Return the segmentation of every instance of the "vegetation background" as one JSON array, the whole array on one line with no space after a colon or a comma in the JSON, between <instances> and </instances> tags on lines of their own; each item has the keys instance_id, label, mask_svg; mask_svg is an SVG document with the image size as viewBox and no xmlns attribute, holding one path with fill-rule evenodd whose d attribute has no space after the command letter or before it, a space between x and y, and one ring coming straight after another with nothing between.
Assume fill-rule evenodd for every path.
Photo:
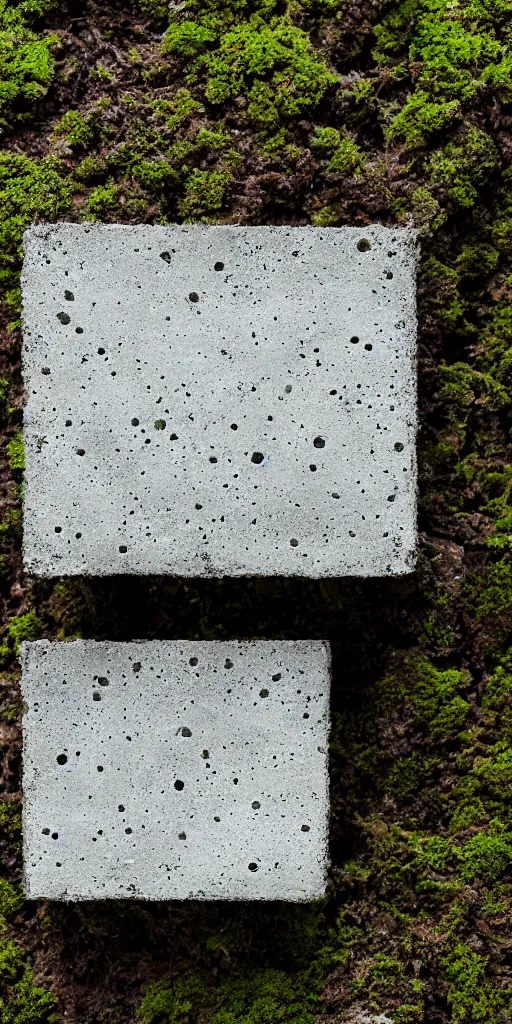
<instances>
[{"instance_id":1,"label":"vegetation background","mask_svg":"<svg viewBox=\"0 0 512 1024\"><path fill-rule=\"evenodd\" d=\"M512 403L512 0L104 0L0 0L0 229L2 466L0 488L0 750L1 762L0 843L0 1024L125 1024L361 1024L375 1020L397 1024L509 1024L512 1020L511 906L512 824ZM195 221L252 224L413 224L421 230L423 254L419 280L420 490L421 553L417 573L399 580L294 580L30 579L21 572L22 474L19 277L22 231L30 222L60 219L158 223ZM331 879L326 899L316 906L113 902L71 905L25 902L21 892L19 642L36 638L221 638L256 636L267 638L329 638L334 650Z\"/></svg>"}]
</instances>

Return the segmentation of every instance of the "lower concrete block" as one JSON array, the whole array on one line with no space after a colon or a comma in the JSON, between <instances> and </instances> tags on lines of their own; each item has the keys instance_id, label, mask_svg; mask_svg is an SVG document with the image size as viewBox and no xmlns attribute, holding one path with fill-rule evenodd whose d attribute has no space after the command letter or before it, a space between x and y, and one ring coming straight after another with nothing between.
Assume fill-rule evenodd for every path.
<instances>
[{"instance_id":1,"label":"lower concrete block","mask_svg":"<svg viewBox=\"0 0 512 1024\"><path fill-rule=\"evenodd\" d=\"M315 641L198 642L188 641L95 642L82 640L68 643L41 641L22 645L24 716L24 883L27 897L76 900L112 898L262 900L308 901L322 896L326 881L328 806L327 740L330 673L330 645Z\"/></svg>"}]
</instances>

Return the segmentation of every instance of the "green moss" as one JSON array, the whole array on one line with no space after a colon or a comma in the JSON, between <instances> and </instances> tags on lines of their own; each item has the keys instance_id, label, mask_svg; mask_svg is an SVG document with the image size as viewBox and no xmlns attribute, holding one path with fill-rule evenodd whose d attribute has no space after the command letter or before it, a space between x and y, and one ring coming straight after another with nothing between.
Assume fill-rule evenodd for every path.
<instances>
[{"instance_id":1,"label":"green moss","mask_svg":"<svg viewBox=\"0 0 512 1024\"><path fill-rule=\"evenodd\" d=\"M24 899L23 894L20 889L16 888L4 879L0 879L0 918L8 918L14 915L22 906Z\"/></svg>"},{"instance_id":2,"label":"green moss","mask_svg":"<svg viewBox=\"0 0 512 1024\"><path fill-rule=\"evenodd\" d=\"M53 51L58 38L55 34L40 36L33 29L37 21L58 4L58 0L42 0L36 3L27 2L15 4L7 0L1 0L0 5L0 133L19 119L26 118L34 103L44 96L53 77L55 65Z\"/></svg>"},{"instance_id":3,"label":"green moss","mask_svg":"<svg viewBox=\"0 0 512 1024\"><path fill-rule=\"evenodd\" d=\"M463 849L462 877L467 881L473 883L478 879L489 886L501 878L507 871L512 863L512 835L506 835L500 834L501 829L494 827L497 834L487 833L479 833L468 840Z\"/></svg>"},{"instance_id":4,"label":"green moss","mask_svg":"<svg viewBox=\"0 0 512 1024\"><path fill-rule=\"evenodd\" d=\"M164 159L150 161L146 160L142 160L131 167L131 176L142 185L142 187L150 191L159 191L170 186L173 186L179 183L179 176L175 169Z\"/></svg>"},{"instance_id":5,"label":"green moss","mask_svg":"<svg viewBox=\"0 0 512 1024\"><path fill-rule=\"evenodd\" d=\"M97 118L97 112L92 112L85 116L77 111L71 110L66 112L53 128L52 133L53 140L64 138L69 145L78 148L86 149L91 145L96 136L98 127Z\"/></svg>"},{"instance_id":6,"label":"green moss","mask_svg":"<svg viewBox=\"0 0 512 1024\"><path fill-rule=\"evenodd\" d=\"M74 168L74 176L78 181L86 183L95 183L105 178L108 173L108 168L104 159L93 155L89 155L84 157L82 161Z\"/></svg>"},{"instance_id":7,"label":"green moss","mask_svg":"<svg viewBox=\"0 0 512 1024\"><path fill-rule=\"evenodd\" d=\"M187 221L192 221L198 218L202 218L222 208L226 189L232 177L229 172L220 170L204 171L197 170L190 175L186 182L186 190L184 198L179 202L178 208L180 216Z\"/></svg>"},{"instance_id":8,"label":"green moss","mask_svg":"<svg viewBox=\"0 0 512 1024\"><path fill-rule=\"evenodd\" d=\"M418 90L411 97L392 121L387 132L389 140L393 142L402 139L411 145L420 146L424 145L430 136L441 131L451 124L460 109L458 101L438 102L430 101L427 94Z\"/></svg>"},{"instance_id":9,"label":"green moss","mask_svg":"<svg viewBox=\"0 0 512 1024\"><path fill-rule=\"evenodd\" d=\"M191 1019L191 1013L196 1013L208 998L209 994L205 986L204 980L199 976L194 975L188 978L179 979L172 985L162 981L151 984L146 989L138 1010L138 1019L144 1024L188 1024Z\"/></svg>"},{"instance_id":10,"label":"green moss","mask_svg":"<svg viewBox=\"0 0 512 1024\"><path fill-rule=\"evenodd\" d=\"M88 202L88 209L93 218L101 220L112 216L119 209L119 191L118 187L113 181L105 186L100 185L91 192Z\"/></svg>"},{"instance_id":11,"label":"green moss","mask_svg":"<svg viewBox=\"0 0 512 1024\"><path fill-rule=\"evenodd\" d=\"M1 828L11 833L21 833L21 819L20 806L13 802L0 802L0 828Z\"/></svg>"},{"instance_id":12,"label":"green moss","mask_svg":"<svg viewBox=\"0 0 512 1024\"><path fill-rule=\"evenodd\" d=\"M479 620L487 623L492 630L492 632L498 639L507 636L512 630L512 566L504 560L491 567L487 577L486 583L476 607L476 615Z\"/></svg>"},{"instance_id":13,"label":"green moss","mask_svg":"<svg viewBox=\"0 0 512 1024\"><path fill-rule=\"evenodd\" d=\"M353 177L358 175L364 166L365 160L364 156L355 142L351 138L347 137L342 139L332 156L328 168L329 172L340 174L346 177Z\"/></svg>"},{"instance_id":14,"label":"green moss","mask_svg":"<svg viewBox=\"0 0 512 1024\"><path fill-rule=\"evenodd\" d=\"M492 138L486 133L475 127L469 125L457 138L450 141L442 151L437 151L431 156L428 166L432 182L443 186L452 200L462 208L469 209L475 205L481 187L486 184L491 174L498 166L498 154Z\"/></svg>"},{"instance_id":15,"label":"green moss","mask_svg":"<svg viewBox=\"0 0 512 1024\"><path fill-rule=\"evenodd\" d=\"M469 704L456 692L467 687L467 678L464 673L454 670L439 671L425 661L418 664L415 688L411 694L411 699L417 710L419 719L428 724L431 735L435 737L449 737L454 735L464 727L469 710Z\"/></svg>"},{"instance_id":16,"label":"green moss","mask_svg":"<svg viewBox=\"0 0 512 1024\"><path fill-rule=\"evenodd\" d=\"M510 1018L510 997L506 990L500 989L492 985L490 980L489 957L480 955L461 942L456 944L454 948L443 961L448 980L448 1001L451 1007L453 1024L466 1024L473 1021L482 1024L505 1024Z\"/></svg>"},{"instance_id":17,"label":"green moss","mask_svg":"<svg viewBox=\"0 0 512 1024\"><path fill-rule=\"evenodd\" d=\"M498 666L494 674L488 679L482 699L482 710L486 712L488 721L493 725L499 725L500 732L504 740L512 745L512 676L503 666Z\"/></svg>"},{"instance_id":18,"label":"green moss","mask_svg":"<svg viewBox=\"0 0 512 1024\"><path fill-rule=\"evenodd\" d=\"M201 23L190 21L184 21L180 24L171 25L167 32L164 45L164 52L190 58L202 53L216 40L216 33Z\"/></svg>"},{"instance_id":19,"label":"green moss","mask_svg":"<svg viewBox=\"0 0 512 1024\"><path fill-rule=\"evenodd\" d=\"M208 1024L314 1024L314 1013L315 995L306 988L300 976L296 978L278 970L266 969L232 975L220 983L215 990L202 976L195 976L176 980L172 985L162 981L148 986L139 1007L138 1018L145 1024L195 1024L201 1020ZM311 1010L307 1007L310 1000Z\"/></svg>"},{"instance_id":20,"label":"green moss","mask_svg":"<svg viewBox=\"0 0 512 1024\"><path fill-rule=\"evenodd\" d=\"M413 191L411 199L411 207L415 223L418 228L425 231L441 226L445 216L441 209L438 201L433 195L431 190L425 186L420 186Z\"/></svg>"},{"instance_id":21,"label":"green moss","mask_svg":"<svg viewBox=\"0 0 512 1024\"><path fill-rule=\"evenodd\" d=\"M39 639L43 632L44 626L34 610L28 612L9 621L8 636L17 656L20 644L24 641L31 641Z\"/></svg>"},{"instance_id":22,"label":"green moss","mask_svg":"<svg viewBox=\"0 0 512 1024\"><path fill-rule=\"evenodd\" d=\"M168 127L173 131L175 131L191 118L193 114L201 110L201 104L196 101L188 89L182 88L177 92L171 105L172 113L167 122Z\"/></svg>"},{"instance_id":23,"label":"green moss","mask_svg":"<svg viewBox=\"0 0 512 1024\"><path fill-rule=\"evenodd\" d=\"M4 422L6 418L8 406L9 382L6 378L0 378L0 423Z\"/></svg>"},{"instance_id":24,"label":"green moss","mask_svg":"<svg viewBox=\"0 0 512 1024\"><path fill-rule=\"evenodd\" d=\"M339 215L334 207L324 206L312 214L311 221L313 226L318 227L325 227L335 225L339 222Z\"/></svg>"},{"instance_id":25,"label":"green moss","mask_svg":"<svg viewBox=\"0 0 512 1024\"><path fill-rule=\"evenodd\" d=\"M23 471L25 468L25 458L23 436L20 431L7 445L8 459L11 470L16 471Z\"/></svg>"},{"instance_id":26,"label":"green moss","mask_svg":"<svg viewBox=\"0 0 512 1024\"><path fill-rule=\"evenodd\" d=\"M50 157L37 162L26 157L3 151L0 155L0 288L4 297L11 306L18 309L20 300L18 288L19 270L21 263L21 246L23 230L33 221L39 219L55 220L69 210L73 187L62 179L58 161Z\"/></svg>"},{"instance_id":27,"label":"green moss","mask_svg":"<svg viewBox=\"0 0 512 1024\"><path fill-rule=\"evenodd\" d=\"M60 1020L57 997L41 987L34 985L33 974L26 961L25 955L21 948L12 941L7 941L0 944L0 1021L4 1024L52 1024Z\"/></svg>"},{"instance_id":28,"label":"green moss","mask_svg":"<svg viewBox=\"0 0 512 1024\"><path fill-rule=\"evenodd\" d=\"M164 45L164 51L186 58L198 56L207 73L205 96L212 103L219 104L239 96L247 96L249 117L261 128L271 130L278 127L280 120L301 116L316 106L324 94L329 83L335 81L322 58L314 53L308 35L285 17L273 18L269 24L262 15L266 7L271 9L275 4L259 5L262 13L254 13L245 21L246 3L232 4L223 10L214 3L198 6L188 2L186 11L196 9L201 15L199 20L183 20L170 26ZM243 17L236 24L235 12Z\"/></svg>"},{"instance_id":29,"label":"green moss","mask_svg":"<svg viewBox=\"0 0 512 1024\"><path fill-rule=\"evenodd\" d=\"M208 74L205 95L211 102L218 103L245 93L248 98L248 113L257 124L268 129L276 128L282 119L300 116L316 106L324 94L329 82L334 80L323 60L314 54L307 34L283 19L272 27L254 17L249 23L235 27L222 36L218 49L204 57Z\"/></svg>"},{"instance_id":30,"label":"green moss","mask_svg":"<svg viewBox=\"0 0 512 1024\"><path fill-rule=\"evenodd\" d=\"M340 144L341 140L340 132L336 129L331 127L327 127L323 128L317 128L314 136L311 141L311 145L313 149L324 150L330 153L334 152Z\"/></svg>"},{"instance_id":31,"label":"green moss","mask_svg":"<svg viewBox=\"0 0 512 1024\"><path fill-rule=\"evenodd\" d=\"M237 977L233 977L219 986L215 997L221 1008L212 1014L209 1024L314 1024L315 1018L314 1009L315 997L304 990L303 986L291 976L279 971L270 970L256 971ZM311 1010L307 1004L308 994L311 1002Z\"/></svg>"}]
</instances>

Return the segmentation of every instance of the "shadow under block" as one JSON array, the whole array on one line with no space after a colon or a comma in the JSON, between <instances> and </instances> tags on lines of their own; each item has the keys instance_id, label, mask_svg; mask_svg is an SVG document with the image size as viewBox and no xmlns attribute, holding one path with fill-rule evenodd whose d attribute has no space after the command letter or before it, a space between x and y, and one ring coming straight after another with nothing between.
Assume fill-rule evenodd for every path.
<instances>
[{"instance_id":1,"label":"shadow under block","mask_svg":"<svg viewBox=\"0 0 512 1024\"><path fill-rule=\"evenodd\" d=\"M41 575L171 574L180 576L269 575L318 577L352 575L381 576L405 573L414 569L416 540L415 232L400 228L311 228L204 226L138 226L58 224L32 227L24 236L23 304L26 449L24 555L26 569Z\"/></svg>"},{"instance_id":2,"label":"shadow under block","mask_svg":"<svg viewBox=\"0 0 512 1024\"><path fill-rule=\"evenodd\" d=\"M325 890L327 863L328 793L327 748L329 723L330 647L321 641L192 642L144 641L125 643L80 641L62 643L43 641L22 644L22 688L25 705L23 786L24 884L27 897L72 900L106 898L264 900L308 901L321 897Z\"/></svg>"}]
</instances>

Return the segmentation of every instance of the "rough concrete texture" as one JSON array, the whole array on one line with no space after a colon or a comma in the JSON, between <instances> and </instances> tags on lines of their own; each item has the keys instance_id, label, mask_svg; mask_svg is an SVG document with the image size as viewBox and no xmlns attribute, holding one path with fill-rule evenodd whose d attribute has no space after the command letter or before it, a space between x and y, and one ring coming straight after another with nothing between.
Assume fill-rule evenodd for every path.
<instances>
[{"instance_id":1,"label":"rough concrete texture","mask_svg":"<svg viewBox=\"0 0 512 1024\"><path fill-rule=\"evenodd\" d=\"M76 899L135 897L151 899L276 899L303 901L319 898L326 888L328 783L327 762L330 645L318 641L196 642L145 641L126 643L79 641L64 643L42 641L23 644L24 748L24 866L26 895L31 898Z\"/></svg>"},{"instance_id":2,"label":"rough concrete texture","mask_svg":"<svg viewBox=\"0 0 512 1024\"><path fill-rule=\"evenodd\" d=\"M403 228L330 229L214 226L136 227L64 224L32 227L25 235L25 262L23 271L26 477L25 492L25 565L32 572L50 576L70 574L165 573L185 576L262 575L336 576L397 574L412 571L415 557L415 292L416 234Z\"/></svg>"}]
</instances>

